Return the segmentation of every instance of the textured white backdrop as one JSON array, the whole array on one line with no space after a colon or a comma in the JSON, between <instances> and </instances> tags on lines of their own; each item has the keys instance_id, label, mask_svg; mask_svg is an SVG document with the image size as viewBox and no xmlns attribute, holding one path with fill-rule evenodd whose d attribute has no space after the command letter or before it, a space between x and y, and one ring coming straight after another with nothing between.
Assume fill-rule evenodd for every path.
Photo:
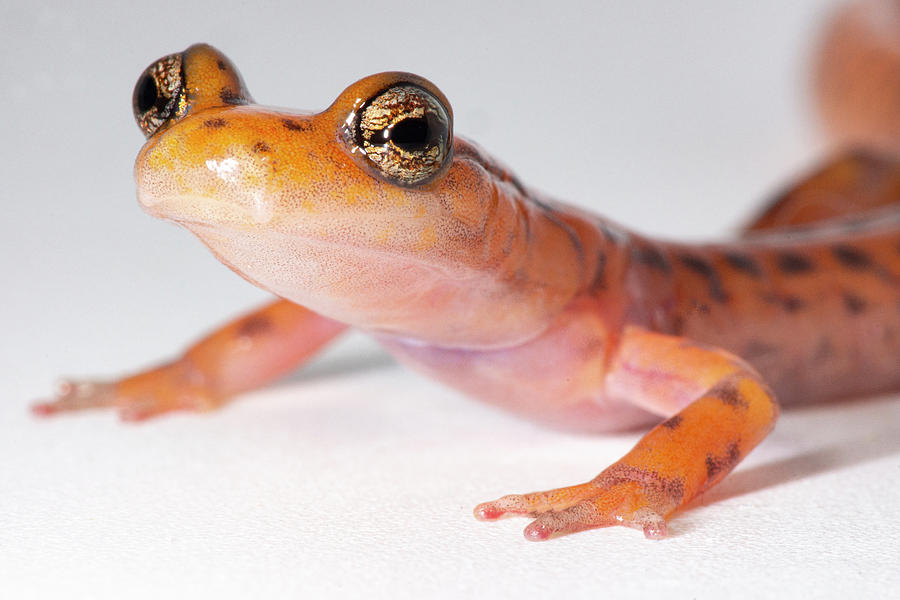
<instances>
[{"instance_id":1,"label":"textured white backdrop","mask_svg":"<svg viewBox=\"0 0 900 600\"><path fill-rule=\"evenodd\" d=\"M636 531L612 528L533 545L521 538L522 520L478 524L469 512L477 502L507 493L574 483L591 477L630 447L637 433L593 438L548 431L489 409L398 368L362 336L350 336L298 375L209 416L176 415L138 426L122 425L101 412L38 422L25 411L29 400L48 391L55 376L118 373L171 354L203 330L267 297L220 266L189 234L146 218L134 200L131 165L142 139L130 115L131 86L146 63L198 40L218 45L239 65L254 96L262 103L320 109L355 78L380 70L405 68L437 82L454 105L457 128L509 164L530 184L654 234L699 238L722 234L823 151L806 98L805 66L814 34L830 1L649 1L524 4L360 2L156 2L134 4L1 2L0 7L0 133L2 320L0 411L0 598L302 597L330 591L334 597L598 597L886 597L900 585L900 399L893 397L787 411L774 434L730 478L671 524L671 539L649 543Z\"/></svg>"}]
</instances>

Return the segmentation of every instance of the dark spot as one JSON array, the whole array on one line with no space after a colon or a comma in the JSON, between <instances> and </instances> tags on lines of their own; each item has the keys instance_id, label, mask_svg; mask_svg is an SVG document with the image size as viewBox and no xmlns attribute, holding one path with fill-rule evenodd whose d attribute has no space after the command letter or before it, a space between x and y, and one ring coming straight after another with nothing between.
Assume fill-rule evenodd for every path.
<instances>
[{"instance_id":1,"label":"dark spot","mask_svg":"<svg viewBox=\"0 0 900 600\"><path fill-rule=\"evenodd\" d=\"M847 292L845 292L843 296L843 300L845 308L848 312L855 315L864 312L866 309L868 304L866 300L854 294Z\"/></svg>"},{"instance_id":2,"label":"dark spot","mask_svg":"<svg viewBox=\"0 0 900 600\"><path fill-rule=\"evenodd\" d=\"M837 261L847 268L858 270L863 270L871 268L874 264L870 256L861 250L852 246L844 245L838 245L830 248Z\"/></svg>"},{"instance_id":3,"label":"dark spot","mask_svg":"<svg viewBox=\"0 0 900 600\"><path fill-rule=\"evenodd\" d=\"M835 349L833 344L828 337L822 336L820 339L813 356L814 361L819 362L825 361L832 357L834 354Z\"/></svg>"},{"instance_id":4,"label":"dark spot","mask_svg":"<svg viewBox=\"0 0 900 600\"><path fill-rule=\"evenodd\" d=\"M718 399L725 404L734 408L747 408L749 404L742 394L737 386L732 381L724 381L710 389L707 395Z\"/></svg>"},{"instance_id":5,"label":"dark spot","mask_svg":"<svg viewBox=\"0 0 900 600\"><path fill-rule=\"evenodd\" d=\"M606 267L607 259L605 253L599 252L597 256L597 263L594 276L591 283L590 288L595 290L605 288Z\"/></svg>"},{"instance_id":6,"label":"dark spot","mask_svg":"<svg viewBox=\"0 0 900 600\"><path fill-rule=\"evenodd\" d=\"M220 92L219 96L221 101L226 104L245 104L248 102L246 100L229 88L223 88Z\"/></svg>"},{"instance_id":7,"label":"dark spot","mask_svg":"<svg viewBox=\"0 0 900 600\"><path fill-rule=\"evenodd\" d=\"M717 476L728 472L735 466L740 459L740 450L738 444L733 442L728 447L724 456L717 457L707 454L706 460L707 476L708 481L713 479Z\"/></svg>"},{"instance_id":8,"label":"dark spot","mask_svg":"<svg viewBox=\"0 0 900 600\"><path fill-rule=\"evenodd\" d=\"M531 247L532 236L533 236L531 219L526 218L521 221L522 223L522 234L524 246L527 248Z\"/></svg>"},{"instance_id":9,"label":"dark spot","mask_svg":"<svg viewBox=\"0 0 900 600\"><path fill-rule=\"evenodd\" d=\"M680 426L683 419L683 417L677 414L672 417L661 423L662 426L671 429L675 429Z\"/></svg>"},{"instance_id":10,"label":"dark spot","mask_svg":"<svg viewBox=\"0 0 900 600\"><path fill-rule=\"evenodd\" d=\"M271 329L272 325L271 320L266 317L258 315L254 315L244 319L238 327L236 333L238 337L252 337L257 336Z\"/></svg>"},{"instance_id":11,"label":"dark spot","mask_svg":"<svg viewBox=\"0 0 900 600\"><path fill-rule=\"evenodd\" d=\"M704 314L709 314L710 310L709 305L696 299L691 299L691 308L693 312Z\"/></svg>"},{"instance_id":12,"label":"dark spot","mask_svg":"<svg viewBox=\"0 0 900 600\"><path fill-rule=\"evenodd\" d=\"M782 304L786 311L793 313L798 311L802 309L806 306L806 302L799 298L795 296L787 296L781 299Z\"/></svg>"},{"instance_id":13,"label":"dark spot","mask_svg":"<svg viewBox=\"0 0 900 600\"><path fill-rule=\"evenodd\" d=\"M703 276L710 277L714 272L713 268L708 262L701 258L691 255L681 255L679 258L680 262L691 270Z\"/></svg>"},{"instance_id":14,"label":"dark spot","mask_svg":"<svg viewBox=\"0 0 900 600\"><path fill-rule=\"evenodd\" d=\"M782 272L790 274L801 274L811 272L814 268L814 263L808 257L792 252L785 252L778 255L777 260L778 267Z\"/></svg>"},{"instance_id":15,"label":"dark spot","mask_svg":"<svg viewBox=\"0 0 900 600\"><path fill-rule=\"evenodd\" d=\"M667 274L671 272L671 266L666 258L659 249L653 246L636 246L632 248L631 255L632 259L636 262L651 268Z\"/></svg>"},{"instance_id":16,"label":"dark spot","mask_svg":"<svg viewBox=\"0 0 900 600\"><path fill-rule=\"evenodd\" d=\"M679 260L683 265L692 271L706 278L709 286L709 293L710 297L718 302L727 302L729 298L728 294L723 289L721 280L718 273L714 267L704 259L693 255L680 255Z\"/></svg>"},{"instance_id":17,"label":"dark spot","mask_svg":"<svg viewBox=\"0 0 900 600\"><path fill-rule=\"evenodd\" d=\"M258 141L253 145L252 150L255 153L265 152L269 152L271 149L269 145L263 141Z\"/></svg>"},{"instance_id":18,"label":"dark spot","mask_svg":"<svg viewBox=\"0 0 900 600\"><path fill-rule=\"evenodd\" d=\"M227 121L222 118L216 118L212 119L208 119L203 122L204 126L211 128L219 128L223 127L227 125Z\"/></svg>"},{"instance_id":19,"label":"dark spot","mask_svg":"<svg viewBox=\"0 0 900 600\"><path fill-rule=\"evenodd\" d=\"M798 297L789 295L788 296L784 296L771 293L763 293L758 297L763 301L769 304L779 305L785 310L792 313L800 310L806 307L807 305L806 301Z\"/></svg>"},{"instance_id":20,"label":"dark spot","mask_svg":"<svg viewBox=\"0 0 900 600\"><path fill-rule=\"evenodd\" d=\"M308 123L298 121L291 119L285 118L281 121L283 126L289 130L294 131L306 131L309 127Z\"/></svg>"},{"instance_id":21,"label":"dark spot","mask_svg":"<svg viewBox=\"0 0 900 600\"><path fill-rule=\"evenodd\" d=\"M217 61L217 66L219 70L223 71L227 70L227 66L225 62L223 60L219 59Z\"/></svg>"},{"instance_id":22,"label":"dark spot","mask_svg":"<svg viewBox=\"0 0 900 600\"><path fill-rule=\"evenodd\" d=\"M762 271L758 263L751 257L740 253L730 252L723 255L725 259L731 267L744 273L756 277L761 276Z\"/></svg>"},{"instance_id":23,"label":"dark spot","mask_svg":"<svg viewBox=\"0 0 900 600\"><path fill-rule=\"evenodd\" d=\"M666 478L653 471L634 466L617 463L605 470L592 481L599 487L605 489L619 484L633 482L639 484L647 497L660 501L667 500L676 505L680 504L684 494L684 481L681 477Z\"/></svg>"}]
</instances>

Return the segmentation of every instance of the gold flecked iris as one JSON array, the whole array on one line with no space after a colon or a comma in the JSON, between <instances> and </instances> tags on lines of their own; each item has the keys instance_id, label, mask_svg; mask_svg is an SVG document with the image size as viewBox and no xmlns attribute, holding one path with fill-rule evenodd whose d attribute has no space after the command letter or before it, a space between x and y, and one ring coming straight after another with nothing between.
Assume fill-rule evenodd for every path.
<instances>
[{"instance_id":1,"label":"gold flecked iris","mask_svg":"<svg viewBox=\"0 0 900 600\"><path fill-rule=\"evenodd\" d=\"M421 87L411 84L400 84L383 91L366 103L358 114L356 142L384 177L395 183L403 185L414 185L426 182L439 171L449 153L451 145L451 133L448 112L438 99Z\"/></svg>"},{"instance_id":2,"label":"gold flecked iris","mask_svg":"<svg viewBox=\"0 0 900 600\"><path fill-rule=\"evenodd\" d=\"M143 72L136 85L133 94L133 108L136 121L141 129L148 138L152 135L172 118L184 112L186 105L182 68L182 53L167 55L151 65Z\"/></svg>"}]
</instances>

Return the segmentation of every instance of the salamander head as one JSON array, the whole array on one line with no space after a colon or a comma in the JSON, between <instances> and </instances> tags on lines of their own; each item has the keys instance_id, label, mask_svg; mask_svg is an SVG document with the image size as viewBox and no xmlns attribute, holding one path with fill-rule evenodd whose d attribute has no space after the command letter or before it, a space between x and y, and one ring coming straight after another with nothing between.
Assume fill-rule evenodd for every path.
<instances>
[{"instance_id":1,"label":"salamander head","mask_svg":"<svg viewBox=\"0 0 900 600\"><path fill-rule=\"evenodd\" d=\"M509 297L528 278L521 270L525 250L516 238L522 225L520 202L513 184L500 180L488 160L472 145L453 137L453 112L445 96L429 81L409 73L391 72L366 77L347 88L327 109L314 115L254 105L236 69L221 53L207 45L196 45L152 64L139 78L134 94L135 117L149 139L138 155L135 168L139 201L150 214L182 224L202 239L221 260L249 280L277 294L344 321L373 328L410 333L409 313L416 310L470 310L473 297L465 288L478 287L485 302Z\"/></svg>"}]
</instances>

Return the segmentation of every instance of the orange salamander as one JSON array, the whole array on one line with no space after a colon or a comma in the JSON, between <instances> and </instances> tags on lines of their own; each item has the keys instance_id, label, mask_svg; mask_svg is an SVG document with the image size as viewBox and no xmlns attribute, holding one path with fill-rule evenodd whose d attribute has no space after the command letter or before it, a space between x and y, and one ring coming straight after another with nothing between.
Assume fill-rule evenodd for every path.
<instances>
[{"instance_id":1,"label":"orange salamander","mask_svg":"<svg viewBox=\"0 0 900 600\"><path fill-rule=\"evenodd\" d=\"M647 538L664 538L670 516L718 482L773 429L782 403L900 390L900 170L894 160L863 152L844 154L783 195L736 241L696 245L650 239L528 189L515 176L471 142L453 134L451 105L435 86L419 76L397 72L377 74L350 85L324 112L310 114L256 106L231 61L210 46L199 44L155 62L139 78L132 98L137 122L148 138L135 163L138 198L145 211L188 228L236 273L281 298L217 330L171 363L114 382L65 382L55 398L34 407L40 415L100 406L116 409L124 420L140 420L175 410L207 411L298 366L350 326L369 332L397 359L469 394L539 421L582 431L602 431L657 423L629 453L587 483L541 492L507 496L475 507L476 518L490 520L511 515L530 516L524 535L534 541L595 527L622 525L641 529Z\"/></svg>"}]
</instances>

